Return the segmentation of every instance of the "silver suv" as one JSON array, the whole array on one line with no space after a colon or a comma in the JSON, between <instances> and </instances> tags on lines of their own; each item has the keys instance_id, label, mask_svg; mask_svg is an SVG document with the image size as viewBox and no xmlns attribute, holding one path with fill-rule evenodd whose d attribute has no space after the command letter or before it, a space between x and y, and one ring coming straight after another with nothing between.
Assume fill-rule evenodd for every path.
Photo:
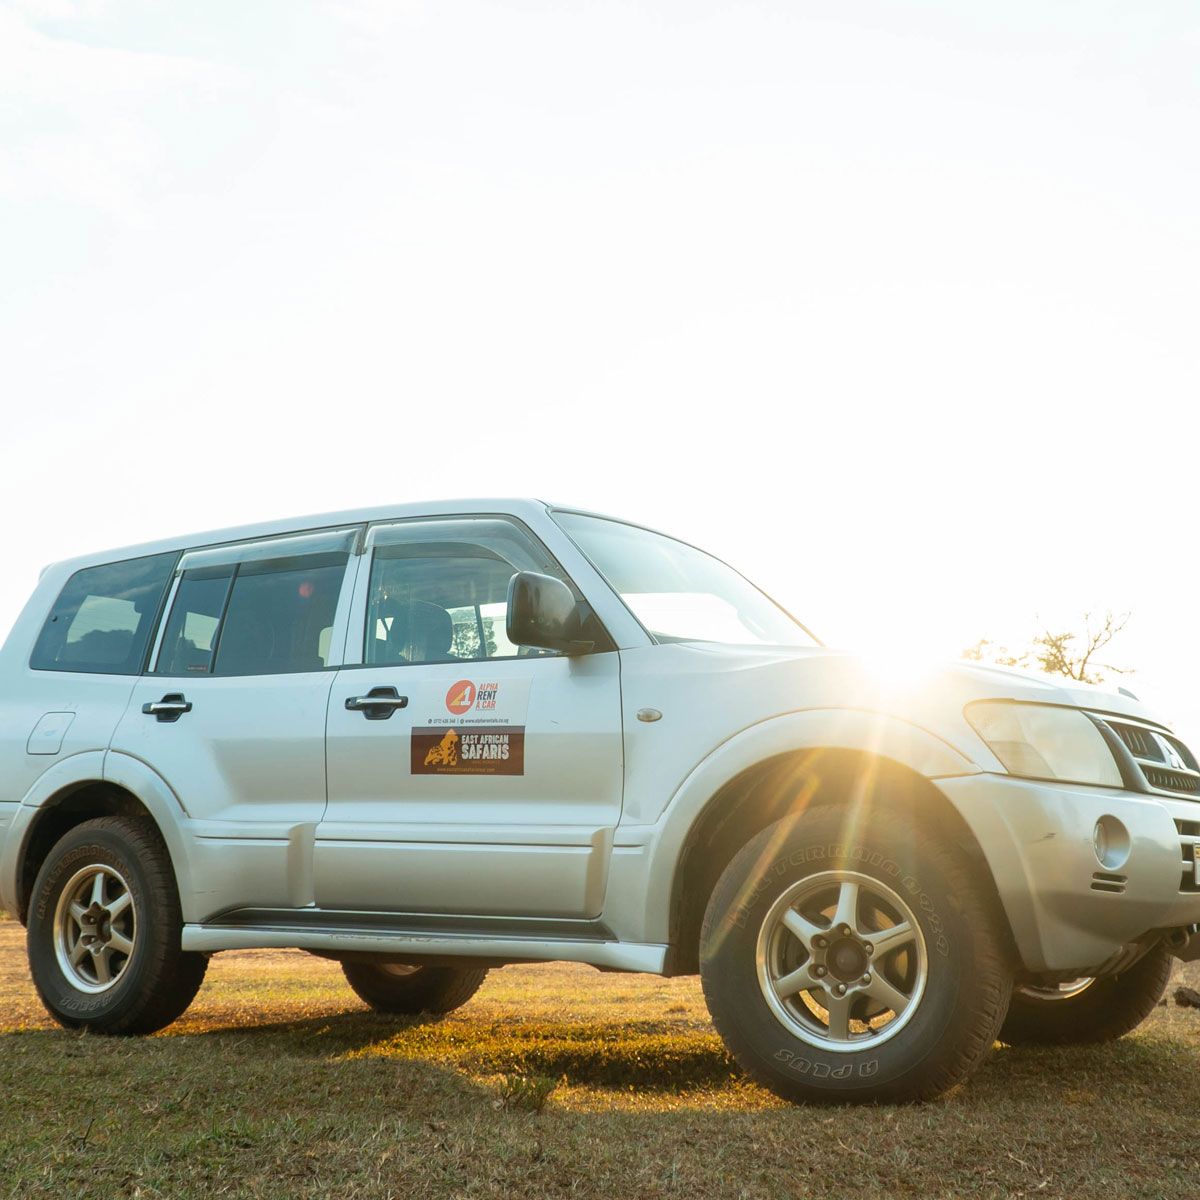
<instances>
[{"instance_id":1,"label":"silver suv","mask_svg":"<svg viewBox=\"0 0 1200 1200\"><path fill-rule=\"evenodd\" d=\"M215 532L91 556L49 567L0 653L0 904L26 923L32 975L49 1012L67 1027L144 1034L173 1021L193 999L214 951L293 946L339 960L358 995L385 1013L445 1012L467 1001L492 965L559 958L625 971L700 974L715 1024L748 1074L789 1099L867 1100L930 1097L966 1077L998 1036L1010 1042L1104 1040L1131 1030L1156 1004L1175 956L1200 954L1200 771L1190 750L1131 698L980 667L953 666L898 685L856 655L831 650L731 567L692 546L634 525L530 501L471 501L356 511Z\"/></svg>"}]
</instances>

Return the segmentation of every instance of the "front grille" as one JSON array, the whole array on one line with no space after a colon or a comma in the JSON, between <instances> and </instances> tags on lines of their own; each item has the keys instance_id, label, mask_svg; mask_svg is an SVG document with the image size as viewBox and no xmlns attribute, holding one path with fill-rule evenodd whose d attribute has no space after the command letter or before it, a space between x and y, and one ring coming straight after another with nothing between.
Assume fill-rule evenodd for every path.
<instances>
[{"instance_id":1,"label":"front grille","mask_svg":"<svg viewBox=\"0 0 1200 1200\"><path fill-rule=\"evenodd\" d=\"M1158 729L1124 720L1116 720L1105 717L1103 721L1117 736L1133 758L1149 789L1200 800L1200 767L1190 749L1181 741L1172 735Z\"/></svg>"},{"instance_id":2,"label":"front grille","mask_svg":"<svg viewBox=\"0 0 1200 1200\"><path fill-rule=\"evenodd\" d=\"M1200 777L1178 771L1146 766L1143 770L1148 783L1153 787L1162 790L1179 792L1189 794L1200 792Z\"/></svg>"},{"instance_id":3,"label":"front grille","mask_svg":"<svg viewBox=\"0 0 1200 1200\"><path fill-rule=\"evenodd\" d=\"M1139 727L1110 720L1109 725L1118 735L1135 758L1151 761L1166 761L1156 743L1152 739L1149 731Z\"/></svg>"},{"instance_id":4,"label":"front grille","mask_svg":"<svg viewBox=\"0 0 1200 1200\"><path fill-rule=\"evenodd\" d=\"M1192 771L1200 771L1200 766L1190 750L1182 741L1170 734L1161 735L1168 744L1175 749L1176 753L1182 758L1186 767Z\"/></svg>"}]
</instances>

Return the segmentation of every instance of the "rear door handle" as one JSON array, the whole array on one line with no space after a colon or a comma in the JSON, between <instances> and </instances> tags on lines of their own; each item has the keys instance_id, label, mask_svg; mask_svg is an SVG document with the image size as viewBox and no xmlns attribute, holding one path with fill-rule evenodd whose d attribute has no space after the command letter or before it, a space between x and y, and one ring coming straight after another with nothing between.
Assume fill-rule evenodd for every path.
<instances>
[{"instance_id":1,"label":"rear door handle","mask_svg":"<svg viewBox=\"0 0 1200 1200\"><path fill-rule=\"evenodd\" d=\"M142 712L147 715L154 715L159 722L173 722L178 720L180 716L192 710L193 704L187 701L183 693L168 693L158 701L145 703L142 707Z\"/></svg>"},{"instance_id":2,"label":"rear door handle","mask_svg":"<svg viewBox=\"0 0 1200 1200\"><path fill-rule=\"evenodd\" d=\"M361 711L367 720L389 720L395 710L405 708L408 703L408 697L399 695L396 688L391 686L379 686L373 688L364 696L356 696L345 698L345 709L353 711Z\"/></svg>"}]
</instances>

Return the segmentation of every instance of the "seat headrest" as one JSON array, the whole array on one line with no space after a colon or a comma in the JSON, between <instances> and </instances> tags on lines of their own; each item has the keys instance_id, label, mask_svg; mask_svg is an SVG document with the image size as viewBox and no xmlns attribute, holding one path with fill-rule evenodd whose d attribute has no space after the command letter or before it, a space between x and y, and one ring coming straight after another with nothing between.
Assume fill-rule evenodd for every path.
<instances>
[{"instance_id":1,"label":"seat headrest","mask_svg":"<svg viewBox=\"0 0 1200 1200\"><path fill-rule=\"evenodd\" d=\"M413 602L410 608L410 624L412 640L415 645L423 645L426 658L444 657L449 651L453 640L453 622L448 612L440 606L424 602Z\"/></svg>"},{"instance_id":2,"label":"seat headrest","mask_svg":"<svg viewBox=\"0 0 1200 1200\"><path fill-rule=\"evenodd\" d=\"M453 623L449 613L438 605L419 600L405 603L383 604L378 608L378 615L383 618L391 617L387 641L390 659L414 662L441 660L448 655L453 639Z\"/></svg>"}]
</instances>

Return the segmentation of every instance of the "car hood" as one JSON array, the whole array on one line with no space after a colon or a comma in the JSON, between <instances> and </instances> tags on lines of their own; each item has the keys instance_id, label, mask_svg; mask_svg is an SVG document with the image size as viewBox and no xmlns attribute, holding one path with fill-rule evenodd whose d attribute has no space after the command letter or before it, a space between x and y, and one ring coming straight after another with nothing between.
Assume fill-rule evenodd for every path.
<instances>
[{"instance_id":1,"label":"car hood","mask_svg":"<svg viewBox=\"0 0 1200 1200\"><path fill-rule=\"evenodd\" d=\"M1074 706L1094 711L1127 716L1143 720L1152 720L1142 703L1133 695L1060 677L971 663L954 663L944 669L957 673L972 684L992 693L992 698L1006 698L1040 700L1045 703Z\"/></svg>"},{"instance_id":2,"label":"car hood","mask_svg":"<svg viewBox=\"0 0 1200 1200\"><path fill-rule=\"evenodd\" d=\"M706 661L708 671L750 672L765 684L768 679L787 690L787 707L850 707L879 711L920 724L927 718L940 727L949 718L961 719L963 706L975 700L1006 699L1070 706L1161 724L1132 696L1058 677L967 662L901 662L866 652L829 648L750 646L692 642L685 646Z\"/></svg>"}]
</instances>

